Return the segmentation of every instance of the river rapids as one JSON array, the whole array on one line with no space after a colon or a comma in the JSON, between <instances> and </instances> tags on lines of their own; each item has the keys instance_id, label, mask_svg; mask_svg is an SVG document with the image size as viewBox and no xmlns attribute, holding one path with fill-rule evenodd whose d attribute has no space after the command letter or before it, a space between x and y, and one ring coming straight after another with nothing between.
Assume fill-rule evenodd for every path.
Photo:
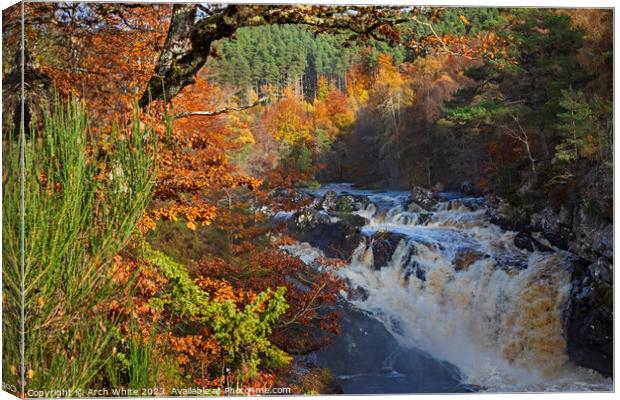
<instances>
[{"instance_id":1,"label":"river rapids","mask_svg":"<svg viewBox=\"0 0 620 400\"><path fill-rule=\"evenodd\" d=\"M339 306L343 315L341 326L344 336L318 355L319 363L331 368L346 393L371 393L456 392L474 390L497 392L532 391L608 391L613 389L612 381L593 371L575 366L568 360L563 330L564 311L571 288L570 254L557 249L543 252L520 249L513 244L516 232L506 231L488 221L484 199L453 193L440 193L438 202L428 211L412 203L409 192L358 190L347 184L323 185L311 194L317 197L334 190L339 196L349 195L357 201L353 212L367 219L362 229L363 238L347 265L334 271L347 282L349 289ZM321 252L301 242L285 249L309 263L318 258ZM377 253L377 240L393 244L387 256Z\"/></svg>"}]
</instances>

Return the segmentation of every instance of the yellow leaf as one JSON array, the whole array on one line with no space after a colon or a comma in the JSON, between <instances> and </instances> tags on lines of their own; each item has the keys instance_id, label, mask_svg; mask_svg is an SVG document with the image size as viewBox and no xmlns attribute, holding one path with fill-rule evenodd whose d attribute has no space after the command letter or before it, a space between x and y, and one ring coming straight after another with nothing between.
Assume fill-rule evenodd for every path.
<instances>
[{"instance_id":1,"label":"yellow leaf","mask_svg":"<svg viewBox=\"0 0 620 400\"><path fill-rule=\"evenodd\" d=\"M197 227L196 226L193 221L188 221L186 225L187 225L187 226L190 230L195 231Z\"/></svg>"},{"instance_id":2,"label":"yellow leaf","mask_svg":"<svg viewBox=\"0 0 620 400\"><path fill-rule=\"evenodd\" d=\"M470 23L466 17L462 15L460 15L459 18L463 23L463 24L468 25L470 25Z\"/></svg>"}]
</instances>

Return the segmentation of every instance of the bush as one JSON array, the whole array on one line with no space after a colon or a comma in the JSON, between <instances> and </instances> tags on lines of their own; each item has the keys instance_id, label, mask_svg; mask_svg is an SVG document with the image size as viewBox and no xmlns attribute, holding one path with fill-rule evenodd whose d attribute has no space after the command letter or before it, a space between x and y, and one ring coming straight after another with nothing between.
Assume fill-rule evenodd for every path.
<instances>
[{"instance_id":1,"label":"bush","mask_svg":"<svg viewBox=\"0 0 620 400\"><path fill-rule=\"evenodd\" d=\"M113 318L108 316L106 306L115 297L110 268L111 259L128 241L149 200L156 174L155 133L141 126L137 113L129 126L114 128L102 139L93 135L85 108L76 100L65 104L56 99L55 105L45 115L42 131L31 130L24 143L24 166L20 166L20 139L4 136L4 170L13 174L3 176L3 254L5 262L3 273L4 288L6 295L5 310L18 311L20 286L24 281L25 349L26 388L39 390L63 388L74 390L87 388L110 357L114 337L118 334ZM11 375L19 375L20 356L18 346L5 345L4 380L12 381ZM24 264L25 276L21 275L21 184L17 171L24 172ZM4 337L19 338L19 319L3 318Z\"/></svg>"}]
</instances>

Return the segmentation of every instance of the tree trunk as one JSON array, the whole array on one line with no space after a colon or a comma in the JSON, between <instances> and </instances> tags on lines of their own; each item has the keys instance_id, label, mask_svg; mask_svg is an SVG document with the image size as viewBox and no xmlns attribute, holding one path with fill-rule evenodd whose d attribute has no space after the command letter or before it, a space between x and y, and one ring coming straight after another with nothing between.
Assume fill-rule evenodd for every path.
<instances>
[{"instance_id":1,"label":"tree trunk","mask_svg":"<svg viewBox=\"0 0 620 400\"><path fill-rule=\"evenodd\" d=\"M28 50L24 48L24 127L28 136L30 128L42 129L45 110L50 108L53 99L51 78L40 72L38 66L31 56ZM3 79L3 136L8 135L18 137L20 128L22 95L21 91L22 69L21 49L18 48L14 57L14 61L10 70Z\"/></svg>"}]
</instances>

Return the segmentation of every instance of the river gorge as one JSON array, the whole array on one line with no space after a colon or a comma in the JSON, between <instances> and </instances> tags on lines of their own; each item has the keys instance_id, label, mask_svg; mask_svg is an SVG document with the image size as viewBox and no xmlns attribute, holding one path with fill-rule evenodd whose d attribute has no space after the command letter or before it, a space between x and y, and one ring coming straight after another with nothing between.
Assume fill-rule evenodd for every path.
<instances>
[{"instance_id":1,"label":"river gorge","mask_svg":"<svg viewBox=\"0 0 620 400\"><path fill-rule=\"evenodd\" d=\"M531 391L608 391L613 389L612 380L591 369L576 365L569 359L565 329L572 286L574 254L556 247L540 235L506 230L491 222L487 201L483 198L455 192L440 192L428 195L407 191L359 190L348 184L329 184L315 190L298 191L296 195L313 200L312 204L298 210L277 213L274 218L287 226L298 242L283 248L319 269L332 271L347 283L341 301L335 306L341 315L341 335L334 338L329 348L312 354L318 366L330 368L344 393L446 393L480 391L500 392ZM344 258L348 263L338 268L320 265L324 256Z\"/></svg>"}]
</instances>

